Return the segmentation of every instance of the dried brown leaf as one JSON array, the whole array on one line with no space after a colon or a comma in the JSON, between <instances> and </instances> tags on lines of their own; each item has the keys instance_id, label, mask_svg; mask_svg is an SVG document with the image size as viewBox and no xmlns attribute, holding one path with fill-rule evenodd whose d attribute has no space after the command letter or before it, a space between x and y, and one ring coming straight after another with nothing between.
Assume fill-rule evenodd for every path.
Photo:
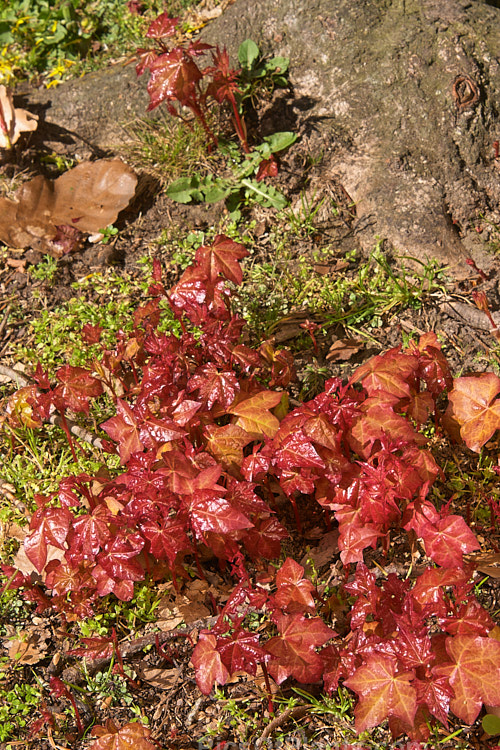
<instances>
[{"instance_id":1,"label":"dried brown leaf","mask_svg":"<svg viewBox=\"0 0 500 750\"><path fill-rule=\"evenodd\" d=\"M3 133L3 128L0 127L0 148L7 149L17 142L22 132L30 132L36 130L39 117L23 109L13 107L12 91L4 85L0 85L0 107L5 123L7 133Z\"/></svg>"},{"instance_id":2,"label":"dried brown leaf","mask_svg":"<svg viewBox=\"0 0 500 750\"><path fill-rule=\"evenodd\" d=\"M22 185L16 193L13 200L0 197L0 241L11 247L31 247L59 258L66 250L56 241L60 233L58 227L67 226L85 233L95 233L116 221L117 216L129 203L135 192L137 177L129 167L118 159L83 162L53 181L42 176L38 176Z\"/></svg>"}]
</instances>

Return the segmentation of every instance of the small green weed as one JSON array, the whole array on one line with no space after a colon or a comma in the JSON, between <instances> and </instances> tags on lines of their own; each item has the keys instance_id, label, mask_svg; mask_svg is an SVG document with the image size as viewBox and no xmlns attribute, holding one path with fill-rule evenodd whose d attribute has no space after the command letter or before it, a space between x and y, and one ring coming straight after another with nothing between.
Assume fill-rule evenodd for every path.
<instances>
[{"instance_id":1,"label":"small green weed","mask_svg":"<svg viewBox=\"0 0 500 750\"><path fill-rule=\"evenodd\" d=\"M30 269L30 274L33 279L45 282L52 282L54 279L57 272L58 264L56 259L49 255L45 255L41 261L35 266Z\"/></svg>"},{"instance_id":2,"label":"small green weed","mask_svg":"<svg viewBox=\"0 0 500 750\"><path fill-rule=\"evenodd\" d=\"M157 616L156 612L162 596L148 584L136 584L134 598L129 602L120 601L110 597L102 600L95 608L99 610L93 617L79 622L81 637L105 636L109 634L113 627L118 631L122 631L126 633L134 632L139 623L155 622Z\"/></svg>"},{"instance_id":3,"label":"small green weed","mask_svg":"<svg viewBox=\"0 0 500 750\"><path fill-rule=\"evenodd\" d=\"M118 329L129 330L133 327L133 313L138 301L147 289L151 280L151 268L149 260L144 260L143 265L146 273L138 280L117 273L112 269L107 269L103 274L93 274L72 285L78 295L52 310L42 309L37 317L31 319L32 339L29 347L21 346L17 353L17 357L34 365L38 362L52 374L59 367L68 362L73 365L83 366L100 354L101 348L97 345L86 346L82 341L81 330L86 323L99 326L103 329L101 339L105 346L113 346ZM43 265L39 264L31 273L47 280L57 269L57 264L47 255ZM84 294L91 298L86 300Z\"/></svg>"},{"instance_id":4,"label":"small green weed","mask_svg":"<svg viewBox=\"0 0 500 750\"><path fill-rule=\"evenodd\" d=\"M211 167L215 157L206 153L206 136L202 128L196 121L192 123L192 129L187 129L182 122L169 116L160 110L155 120L141 120L128 128L133 141L128 145L124 146L124 151L135 168L144 168L161 182L170 181Z\"/></svg>"},{"instance_id":5,"label":"small green weed","mask_svg":"<svg viewBox=\"0 0 500 750\"><path fill-rule=\"evenodd\" d=\"M248 153L242 155L234 144L219 142L219 151L228 158L231 174L227 177L210 174L203 176L196 174L179 179L170 184L166 192L171 199L181 203L200 202L212 203L225 200L231 221L237 221L241 219L243 207L253 202L279 210L284 209L288 202L283 194L259 179L259 169L262 162L270 160L274 154L287 148L296 141L296 134L289 132L280 132L264 138L264 142Z\"/></svg>"},{"instance_id":6,"label":"small green weed","mask_svg":"<svg viewBox=\"0 0 500 750\"><path fill-rule=\"evenodd\" d=\"M33 512L36 507L33 497L37 493L45 495L57 490L59 481L62 477L84 471L97 472L101 464L91 458L81 458L78 465L75 464L68 444L61 429L55 426L48 425L40 432L27 428L14 430L5 426L3 432L4 440L0 442L0 458L2 458L2 467L0 473L0 479L16 488L16 496L20 498L28 511ZM14 520L19 523L25 522L25 515L15 510L11 503L0 497L0 512L9 518L2 516L2 520ZM10 444L10 437L15 445L14 449ZM111 463L115 457L109 456Z\"/></svg>"},{"instance_id":7,"label":"small green weed","mask_svg":"<svg viewBox=\"0 0 500 750\"><path fill-rule=\"evenodd\" d=\"M368 330L381 327L390 316L404 308L419 309L428 295L442 289L444 283L439 268L433 263L423 265L420 273L410 272L400 265L398 270L394 270L377 246L367 262L359 264L354 272L331 277L321 275L314 270L314 263L320 258L318 254L312 259L305 256L293 259L290 249L293 245L289 233L278 230L273 236L274 257L272 261L251 264L248 270L247 281L238 298L239 311L256 335L267 338L278 326L282 318L294 310L301 309L322 314L325 328L341 323L346 327L358 333L361 326ZM328 249L321 251L321 258L327 257Z\"/></svg>"},{"instance_id":8,"label":"small green weed","mask_svg":"<svg viewBox=\"0 0 500 750\"><path fill-rule=\"evenodd\" d=\"M24 733L29 721L38 705L41 695L39 690L31 684L20 683L12 689L8 690L0 690L0 741L4 742L8 740L19 740Z\"/></svg>"},{"instance_id":9,"label":"small green weed","mask_svg":"<svg viewBox=\"0 0 500 750\"><path fill-rule=\"evenodd\" d=\"M316 227L314 223L314 219L325 201L325 197L317 201L315 195L309 198L304 191L300 196L300 207L295 210L289 209L286 214L293 234L300 236L308 235L317 231Z\"/></svg>"},{"instance_id":10,"label":"small green weed","mask_svg":"<svg viewBox=\"0 0 500 750\"><path fill-rule=\"evenodd\" d=\"M99 50L101 60L127 52L141 40L147 26L147 16L133 15L125 8L122 0L95 0L88 2L81 0L70 0L55 2L48 0L15 0L0 7L0 82L7 83L12 79L41 77L47 86L55 85L69 75L95 67L95 55L88 55L89 49ZM162 4L157 0L144 0L145 9L154 12L160 12Z\"/></svg>"},{"instance_id":11,"label":"small green weed","mask_svg":"<svg viewBox=\"0 0 500 750\"><path fill-rule=\"evenodd\" d=\"M100 240L102 244L107 244L113 240L118 235L119 231L117 228L112 225L108 225L110 226L104 228L100 230L100 234L102 235L102 239Z\"/></svg>"},{"instance_id":12,"label":"small green weed","mask_svg":"<svg viewBox=\"0 0 500 750\"><path fill-rule=\"evenodd\" d=\"M257 101L269 97L276 88L286 87L288 83L288 70L289 62L288 58L280 57L267 58L261 54L259 47L253 40L247 39L240 46L238 52L238 59L241 67L241 71L238 78L239 92L237 99L241 109L248 100L254 108Z\"/></svg>"}]
</instances>

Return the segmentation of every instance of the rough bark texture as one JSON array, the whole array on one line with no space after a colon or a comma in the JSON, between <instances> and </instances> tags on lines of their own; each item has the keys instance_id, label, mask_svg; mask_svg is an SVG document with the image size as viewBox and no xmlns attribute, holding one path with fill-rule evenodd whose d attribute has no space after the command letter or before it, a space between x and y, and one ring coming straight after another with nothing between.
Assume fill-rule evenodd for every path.
<instances>
[{"instance_id":1,"label":"rough bark texture","mask_svg":"<svg viewBox=\"0 0 500 750\"><path fill-rule=\"evenodd\" d=\"M494 158L493 142L500 137L500 10L490 2L459 0L273 0L255 4L239 0L208 29L207 40L226 44L234 56L241 40L250 37L266 49L290 57L296 105L313 100L301 115L330 132L333 150L332 169L340 175L346 189L356 202L358 215L364 223L364 242L373 244L374 234L389 239L397 249L420 258L435 257L454 263L458 256L464 257L480 244L470 223L479 222L481 215L499 224L500 160Z\"/></svg>"},{"instance_id":2,"label":"rough bark texture","mask_svg":"<svg viewBox=\"0 0 500 750\"><path fill-rule=\"evenodd\" d=\"M238 0L204 32L205 40L227 46L234 60L240 42L252 37L264 51L289 56L293 96L287 108L302 135L319 130L328 146L328 167L321 179L338 178L356 203L361 240L368 248L377 236L386 239L399 251L422 259L433 257L452 264L470 255L488 264L481 252L488 230L479 237L474 227L484 219L500 225L499 195L500 161L494 154L494 142L500 139L500 9L496 0L281 0L253 3L248 0ZM35 99L53 128L66 127L101 149L111 148L125 137L116 127L144 114L147 105L146 76L137 83L133 65L119 66L46 92L37 92Z\"/></svg>"}]
</instances>

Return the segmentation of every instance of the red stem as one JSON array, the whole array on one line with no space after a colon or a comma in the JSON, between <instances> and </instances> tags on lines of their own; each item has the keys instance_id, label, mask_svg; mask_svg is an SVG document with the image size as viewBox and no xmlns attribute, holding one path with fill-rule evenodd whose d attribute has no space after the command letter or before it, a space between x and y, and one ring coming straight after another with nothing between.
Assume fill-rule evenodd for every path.
<instances>
[{"instance_id":1,"label":"red stem","mask_svg":"<svg viewBox=\"0 0 500 750\"><path fill-rule=\"evenodd\" d=\"M274 714L275 710L272 698L272 693L267 668L265 662L261 662L261 665L267 692L268 696L268 707L269 713Z\"/></svg>"},{"instance_id":2,"label":"red stem","mask_svg":"<svg viewBox=\"0 0 500 750\"><path fill-rule=\"evenodd\" d=\"M71 435L64 413L61 412L60 417L61 415L61 422L63 429L65 433L70 446L71 452L75 463L78 462L75 450L73 441Z\"/></svg>"},{"instance_id":3,"label":"red stem","mask_svg":"<svg viewBox=\"0 0 500 750\"><path fill-rule=\"evenodd\" d=\"M234 95L230 91L229 96L233 110L235 123L235 128L238 136L242 145L243 150L246 154L250 152L246 136L246 129L239 114L237 104Z\"/></svg>"}]
</instances>

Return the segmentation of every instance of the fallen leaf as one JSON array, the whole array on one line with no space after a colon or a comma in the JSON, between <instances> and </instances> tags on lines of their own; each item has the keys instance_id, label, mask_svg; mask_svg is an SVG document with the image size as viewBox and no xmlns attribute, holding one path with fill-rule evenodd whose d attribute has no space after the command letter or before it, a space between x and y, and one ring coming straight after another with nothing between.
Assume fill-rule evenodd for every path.
<instances>
[{"instance_id":1,"label":"fallen leaf","mask_svg":"<svg viewBox=\"0 0 500 750\"><path fill-rule=\"evenodd\" d=\"M3 128L0 127L0 148L7 149L17 142L22 132L30 132L36 130L39 117L23 109L15 108L13 104L13 99L11 90L4 85L0 85L0 111L3 115L5 122L7 133L3 133Z\"/></svg>"},{"instance_id":2,"label":"fallen leaf","mask_svg":"<svg viewBox=\"0 0 500 750\"><path fill-rule=\"evenodd\" d=\"M345 338L347 339L339 339L332 344L326 356L326 360L337 361L347 361L363 347L363 343L354 339Z\"/></svg>"},{"instance_id":3,"label":"fallen leaf","mask_svg":"<svg viewBox=\"0 0 500 750\"><path fill-rule=\"evenodd\" d=\"M173 688L177 682L182 671L178 668L164 669L149 666L146 662L142 661L133 666L139 678L153 687L165 691L167 691Z\"/></svg>"},{"instance_id":4,"label":"fallen leaf","mask_svg":"<svg viewBox=\"0 0 500 750\"><path fill-rule=\"evenodd\" d=\"M0 197L0 241L11 247L30 247L59 258L74 247L80 235L70 238L69 230L93 234L115 222L118 215L129 203L135 192L137 177L129 167L117 159L81 163L53 181L40 175L22 185L12 200Z\"/></svg>"},{"instance_id":5,"label":"fallen leaf","mask_svg":"<svg viewBox=\"0 0 500 750\"><path fill-rule=\"evenodd\" d=\"M318 570L331 561L335 555L337 555L339 550L338 546L339 534L338 528L334 530L326 533L321 540L318 546L312 549L304 555L300 562L308 570L314 568Z\"/></svg>"},{"instance_id":6,"label":"fallen leaf","mask_svg":"<svg viewBox=\"0 0 500 750\"><path fill-rule=\"evenodd\" d=\"M484 552L468 555L464 555L464 559L467 563L471 563L474 567L474 569L479 571L493 578L500 578L500 553L495 553Z\"/></svg>"}]
</instances>

